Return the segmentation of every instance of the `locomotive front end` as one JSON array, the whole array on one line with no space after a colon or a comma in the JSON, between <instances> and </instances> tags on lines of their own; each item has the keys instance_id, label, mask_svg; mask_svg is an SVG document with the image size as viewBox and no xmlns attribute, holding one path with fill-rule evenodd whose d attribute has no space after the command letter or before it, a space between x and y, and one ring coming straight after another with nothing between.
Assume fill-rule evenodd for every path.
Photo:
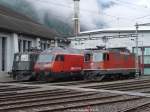
<instances>
[{"instance_id":1,"label":"locomotive front end","mask_svg":"<svg viewBox=\"0 0 150 112\"><path fill-rule=\"evenodd\" d=\"M37 80L46 80L47 76L48 78L51 73L53 68L53 63L54 55L53 54L43 53L41 54L40 54L36 63L34 67L34 71L36 75Z\"/></svg>"}]
</instances>

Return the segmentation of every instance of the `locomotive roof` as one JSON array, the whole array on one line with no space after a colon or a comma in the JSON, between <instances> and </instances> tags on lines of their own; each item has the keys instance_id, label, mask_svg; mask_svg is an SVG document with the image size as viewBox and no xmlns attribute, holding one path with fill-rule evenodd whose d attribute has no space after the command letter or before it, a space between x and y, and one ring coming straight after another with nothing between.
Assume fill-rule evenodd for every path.
<instances>
[{"instance_id":1,"label":"locomotive roof","mask_svg":"<svg viewBox=\"0 0 150 112\"><path fill-rule=\"evenodd\" d=\"M71 48L66 48L54 47L56 48L51 48L44 51L41 53L47 53L60 54L82 54L83 52L83 50Z\"/></svg>"},{"instance_id":2,"label":"locomotive roof","mask_svg":"<svg viewBox=\"0 0 150 112\"><path fill-rule=\"evenodd\" d=\"M123 52L130 53L130 50L125 47L116 47L118 48L114 47L116 48L108 48L109 51L117 51L115 52L119 51L117 52Z\"/></svg>"},{"instance_id":3,"label":"locomotive roof","mask_svg":"<svg viewBox=\"0 0 150 112\"><path fill-rule=\"evenodd\" d=\"M85 50L84 53L95 53L93 52L97 53L95 52L108 53L118 53L126 55L132 54L134 54L126 51L118 50L110 49L112 50L108 49L105 49L107 50Z\"/></svg>"}]
</instances>

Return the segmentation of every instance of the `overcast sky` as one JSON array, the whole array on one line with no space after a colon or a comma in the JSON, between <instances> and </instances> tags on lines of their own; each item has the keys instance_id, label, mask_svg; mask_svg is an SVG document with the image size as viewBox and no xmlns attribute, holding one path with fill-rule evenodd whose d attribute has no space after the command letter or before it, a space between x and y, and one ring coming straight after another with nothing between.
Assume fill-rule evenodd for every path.
<instances>
[{"instance_id":1,"label":"overcast sky","mask_svg":"<svg viewBox=\"0 0 150 112\"><path fill-rule=\"evenodd\" d=\"M90 29L95 29L100 28L104 23L105 27L125 27L132 26L137 22L141 23L148 22L149 22L150 18L150 0L81 0L80 5L80 14L81 22L82 24ZM68 22L68 21L72 22L73 12L73 4L72 0L29 0L27 1L32 2L35 8L40 11L47 10L49 10L51 14L55 15L55 16L64 21Z\"/></svg>"}]
</instances>

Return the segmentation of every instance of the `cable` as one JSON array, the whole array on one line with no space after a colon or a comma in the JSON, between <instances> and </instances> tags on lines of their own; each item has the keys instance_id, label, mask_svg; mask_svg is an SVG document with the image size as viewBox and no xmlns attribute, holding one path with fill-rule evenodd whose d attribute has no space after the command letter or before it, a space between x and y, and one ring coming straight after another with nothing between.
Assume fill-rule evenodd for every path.
<instances>
[{"instance_id":1,"label":"cable","mask_svg":"<svg viewBox=\"0 0 150 112\"><path fill-rule=\"evenodd\" d=\"M114 0L125 4L132 6L131 5L139 8L140 7L145 9L149 9L147 8L137 4L134 4L134 3L121 0Z\"/></svg>"},{"instance_id":2,"label":"cable","mask_svg":"<svg viewBox=\"0 0 150 112\"><path fill-rule=\"evenodd\" d=\"M143 16L136 18L135 17L135 21L137 19L142 19L150 16L150 14L148 15Z\"/></svg>"}]
</instances>

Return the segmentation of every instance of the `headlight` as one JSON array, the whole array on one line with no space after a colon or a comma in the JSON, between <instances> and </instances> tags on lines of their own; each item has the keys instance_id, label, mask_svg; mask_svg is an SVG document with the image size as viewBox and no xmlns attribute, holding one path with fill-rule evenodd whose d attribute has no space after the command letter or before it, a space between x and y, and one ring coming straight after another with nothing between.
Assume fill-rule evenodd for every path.
<instances>
[{"instance_id":1,"label":"headlight","mask_svg":"<svg viewBox=\"0 0 150 112\"><path fill-rule=\"evenodd\" d=\"M45 64L44 67L45 68L51 68L51 63L47 63L49 64Z\"/></svg>"}]
</instances>

